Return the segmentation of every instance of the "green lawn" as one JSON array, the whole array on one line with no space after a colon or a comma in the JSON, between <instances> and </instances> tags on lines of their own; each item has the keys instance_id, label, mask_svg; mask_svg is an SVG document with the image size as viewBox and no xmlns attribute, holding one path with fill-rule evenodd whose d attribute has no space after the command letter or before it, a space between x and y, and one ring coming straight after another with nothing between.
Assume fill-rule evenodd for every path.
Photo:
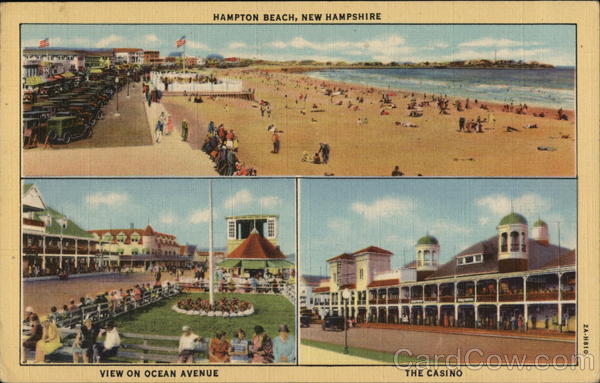
<instances>
[{"instance_id":1,"label":"green lawn","mask_svg":"<svg viewBox=\"0 0 600 383\"><path fill-rule=\"evenodd\" d=\"M389 364L394 364L394 354L349 346L349 355L383 362ZM344 345L330 343L308 339L302 339L301 344L308 346L319 348L339 353L343 353L344 349ZM417 358L410 357L405 355L399 355L397 362L402 363L413 362L417 361Z\"/></svg>"},{"instance_id":2,"label":"green lawn","mask_svg":"<svg viewBox=\"0 0 600 383\"><path fill-rule=\"evenodd\" d=\"M205 338L212 338L217 331L226 331L228 337L232 338L234 330L241 328L245 330L247 337L251 337L254 332L254 326L259 325L263 326L269 336L274 337L278 335L277 331L279 324L287 324L291 332L294 333L295 325L295 308L285 297L277 295L222 293L215 294L215 300L223 296L248 301L254 305L255 313L247 317L233 318L194 316L176 313L171 307L179 300L190 297L194 299L200 297L208 299L208 293L194 293L192 294L181 294L177 296L134 311L117 318L116 325L120 332L127 332L143 334L155 334L175 336L180 336L182 326L187 325L191 327L194 333Z\"/></svg>"}]
</instances>

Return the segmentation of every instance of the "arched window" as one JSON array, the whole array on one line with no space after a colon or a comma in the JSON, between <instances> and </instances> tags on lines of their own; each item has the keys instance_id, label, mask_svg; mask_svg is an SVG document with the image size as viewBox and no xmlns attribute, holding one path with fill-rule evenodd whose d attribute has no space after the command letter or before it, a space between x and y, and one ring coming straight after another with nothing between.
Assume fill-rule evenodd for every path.
<instances>
[{"instance_id":1,"label":"arched window","mask_svg":"<svg viewBox=\"0 0 600 383\"><path fill-rule=\"evenodd\" d=\"M525 252L526 250L527 242L527 238L524 232L521 233L522 245L522 251Z\"/></svg>"},{"instance_id":2,"label":"arched window","mask_svg":"<svg viewBox=\"0 0 600 383\"><path fill-rule=\"evenodd\" d=\"M507 233L505 232L504 231L501 235L501 252L505 252L508 250L507 245Z\"/></svg>"},{"instance_id":3,"label":"arched window","mask_svg":"<svg viewBox=\"0 0 600 383\"><path fill-rule=\"evenodd\" d=\"M515 231L514 231L510 233L510 251L519 251L520 248L519 233Z\"/></svg>"},{"instance_id":4,"label":"arched window","mask_svg":"<svg viewBox=\"0 0 600 383\"><path fill-rule=\"evenodd\" d=\"M423 262L426 266L427 265L431 264L431 254L429 250L425 250L423 254L424 254Z\"/></svg>"}]
</instances>

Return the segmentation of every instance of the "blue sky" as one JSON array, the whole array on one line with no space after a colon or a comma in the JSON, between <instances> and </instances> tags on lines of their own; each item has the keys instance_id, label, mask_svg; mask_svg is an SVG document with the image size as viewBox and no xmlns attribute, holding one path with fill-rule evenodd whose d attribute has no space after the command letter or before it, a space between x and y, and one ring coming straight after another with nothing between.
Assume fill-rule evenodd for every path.
<instances>
[{"instance_id":1,"label":"blue sky","mask_svg":"<svg viewBox=\"0 0 600 383\"><path fill-rule=\"evenodd\" d=\"M530 180L486 179L457 180L449 179L418 179L351 179L337 180L302 179L300 187L301 202L300 253L301 272L307 274L326 273L326 259L345 252L352 252L371 245L380 246L394 253L392 265L398 268L402 263L414 260L414 246L417 240L428 232L438 238L441 248L440 262L446 262L454 255L469 246L496 234L496 227L502 217L513 209L526 217L531 226L539 216L549 224L551 243L558 243L557 225L560 221L561 246L576 248L576 180Z\"/></svg>"},{"instance_id":2,"label":"blue sky","mask_svg":"<svg viewBox=\"0 0 600 383\"><path fill-rule=\"evenodd\" d=\"M85 229L128 228L131 222L137 227L145 227L148 222L158 231L176 235L180 244L196 244L203 248L208 248L208 181L194 179L29 179L26 183L33 183L37 185L47 205L63 213ZM278 214L280 218L279 243L285 254L295 253L295 181L287 179L243 179L220 179L213 181L213 193L214 241L216 247L222 247L226 244L225 217L230 215L247 214Z\"/></svg>"},{"instance_id":3,"label":"blue sky","mask_svg":"<svg viewBox=\"0 0 600 383\"><path fill-rule=\"evenodd\" d=\"M511 59L528 61L535 60L556 65L575 66L575 26L568 25L235 25L99 25L56 24L52 25L22 25L23 46L37 46L40 39L49 37L51 46L72 47L137 47L149 50L160 50L163 56L175 51L175 41L183 35L187 37L186 54L202 57L212 53L230 56L276 60L315 59L321 61L367 61L398 62L442 61L486 58Z\"/></svg>"}]
</instances>

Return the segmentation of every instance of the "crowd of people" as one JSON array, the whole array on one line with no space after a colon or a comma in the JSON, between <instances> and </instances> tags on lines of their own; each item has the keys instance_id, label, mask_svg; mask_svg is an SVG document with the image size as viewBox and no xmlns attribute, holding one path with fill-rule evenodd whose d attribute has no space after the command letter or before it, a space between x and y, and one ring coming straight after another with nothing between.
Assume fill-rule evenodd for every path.
<instances>
[{"instance_id":1,"label":"crowd of people","mask_svg":"<svg viewBox=\"0 0 600 383\"><path fill-rule=\"evenodd\" d=\"M238 160L237 154L239 146L239 141L234 129L227 130L223 124L216 126L215 121L210 121L208 125L208 131L204 142L201 149L215 162L215 168L220 175L231 176L256 176L256 169L246 166L245 163Z\"/></svg>"},{"instance_id":2,"label":"crowd of people","mask_svg":"<svg viewBox=\"0 0 600 383\"><path fill-rule=\"evenodd\" d=\"M241 329L235 330L229 339L226 332L218 330L208 342L208 360L212 363L254 363L259 364L282 363L296 363L296 350L295 337L291 335L287 325L280 324L277 337L272 338L268 335L263 327L259 325L255 326L253 338L248 338L245 331ZM178 363L194 363L194 356L201 348L204 339L192 332L190 326L182 326L182 334L180 338L178 350Z\"/></svg>"}]
</instances>

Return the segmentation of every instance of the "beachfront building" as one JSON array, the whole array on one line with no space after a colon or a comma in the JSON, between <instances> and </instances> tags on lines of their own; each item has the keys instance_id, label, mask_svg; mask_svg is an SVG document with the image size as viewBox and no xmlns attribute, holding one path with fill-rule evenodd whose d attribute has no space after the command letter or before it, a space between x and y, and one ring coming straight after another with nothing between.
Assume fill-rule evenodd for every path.
<instances>
[{"instance_id":1,"label":"beachfront building","mask_svg":"<svg viewBox=\"0 0 600 383\"><path fill-rule=\"evenodd\" d=\"M299 303L301 308L312 309L314 306L314 299L313 290L319 287L324 280L326 281L327 277L319 275L303 275L299 277L298 283Z\"/></svg>"},{"instance_id":2,"label":"beachfront building","mask_svg":"<svg viewBox=\"0 0 600 383\"><path fill-rule=\"evenodd\" d=\"M99 244L101 258L110 265L126 266L145 269L156 264L163 266L184 266L192 261L192 257L185 255L181 255L181 248L174 235L159 232L153 229L151 225L147 225L144 229L136 228L132 224L129 229L98 229L88 231Z\"/></svg>"},{"instance_id":3,"label":"beachfront building","mask_svg":"<svg viewBox=\"0 0 600 383\"><path fill-rule=\"evenodd\" d=\"M63 214L46 205L42 195L35 184L24 184L22 191L22 257L23 275L27 277L34 277L58 274L62 270L69 274L95 271L97 267L96 259L97 255L97 242L89 233Z\"/></svg>"},{"instance_id":4,"label":"beachfront building","mask_svg":"<svg viewBox=\"0 0 600 383\"><path fill-rule=\"evenodd\" d=\"M287 260L285 256L278 246L274 245L273 242L264 237L259 231L257 227L253 227L249 235L232 251L227 254L222 262L218 263L219 268L226 270L232 274L246 278L253 277L257 278L264 277L268 275L278 275L287 280L291 274L290 271L295 268L295 265Z\"/></svg>"},{"instance_id":5,"label":"beachfront building","mask_svg":"<svg viewBox=\"0 0 600 383\"><path fill-rule=\"evenodd\" d=\"M112 54L113 52L113 58L112 62L116 65L125 64L132 64L143 65L145 58L145 54L143 49L137 48L114 48Z\"/></svg>"},{"instance_id":6,"label":"beachfront building","mask_svg":"<svg viewBox=\"0 0 600 383\"><path fill-rule=\"evenodd\" d=\"M415 246L415 260L394 271L391 266L392 252L372 246L353 253L345 253L329 259L329 278L313 290L316 312L337 315L346 315L361 323L409 324L434 326L500 329L543 329L561 331L576 331L576 251L552 244L549 237L547 224L540 219L535 222L529 237L529 225L524 216L514 212L501 219L495 235L474 244L452 257L448 262L440 264L441 245L437 238L428 234L419 239ZM346 302L341 293L347 288L352 296Z\"/></svg>"},{"instance_id":7,"label":"beachfront building","mask_svg":"<svg viewBox=\"0 0 600 383\"><path fill-rule=\"evenodd\" d=\"M247 238L248 238L253 230L256 229L258 233L269 241L275 246L278 246L278 215L243 215L239 216L230 216L226 217L227 231L227 253L231 253L235 249Z\"/></svg>"}]
</instances>

